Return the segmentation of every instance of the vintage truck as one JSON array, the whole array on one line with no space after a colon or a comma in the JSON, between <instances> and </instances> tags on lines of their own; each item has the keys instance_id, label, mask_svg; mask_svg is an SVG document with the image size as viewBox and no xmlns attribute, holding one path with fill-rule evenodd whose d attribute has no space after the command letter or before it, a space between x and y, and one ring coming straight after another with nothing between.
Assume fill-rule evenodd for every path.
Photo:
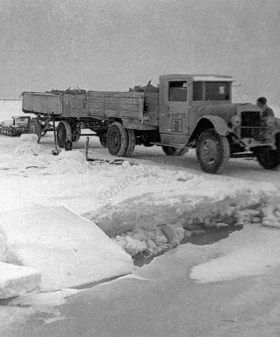
<instances>
[{"instance_id":1,"label":"vintage truck","mask_svg":"<svg viewBox=\"0 0 280 337\"><path fill-rule=\"evenodd\" d=\"M91 129L100 139L101 144L107 147L110 153L115 156L131 156L136 145L153 146L161 146L165 154L171 156L181 156L192 148L196 148L197 159L201 167L205 172L212 173L220 172L231 157L256 157L259 163L266 169L274 169L280 165L280 120L276 118L263 119L261 108L251 104L232 103L232 88L233 78L229 76L213 75L172 74L160 76L158 86L154 86L149 83L143 87L135 87L127 92L114 92L75 90L53 90L45 93L27 92L22 92L22 110L26 113L32 113L38 116L30 121L30 132L38 134L38 139L48 131L52 129L51 121L60 122L56 128L58 143L61 148L72 149L72 143L78 141L81 134L81 129Z\"/></svg>"}]
</instances>

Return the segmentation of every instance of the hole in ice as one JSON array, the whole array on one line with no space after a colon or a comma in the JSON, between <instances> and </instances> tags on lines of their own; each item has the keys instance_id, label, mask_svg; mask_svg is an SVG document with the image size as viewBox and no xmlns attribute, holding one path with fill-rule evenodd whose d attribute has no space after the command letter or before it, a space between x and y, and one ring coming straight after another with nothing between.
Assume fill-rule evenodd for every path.
<instances>
[{"instance_id":1,"label":"hole in ice","mask_svg":"<svg viewBox=\"0 0 280 337\"><path fill-rule=\"evenodd\" d=\"M241 230L244 226L226 226L228 227L214 228L206 228L199 230L194 230L191 235L184 238L179 244L184 244L191 243L195 245L205 245L212 244L226 238L235 231ZM135 266L140 267L150 263L155 257L162 255L167 251L176 247L172 247L163 251L158 254L154 255L144 254L146 253L141 253L133 257L134 262Z\"/></svg>"},{"instance_id":2,"label":"hole in ice","mask_svg":"<svg viewBox=\"0 0 280 337\"><path fill-rule=\"evenodd\" d=\"M117 244L132 256L136 265L140 266L151 261L155 257L181 244L191 243L197 245L206 245L214 243L229 236L233 232L242 229L243 225L252 224L280 228L280 199L277 194L253 194L249 189L217 201L207 197L202 197L174 192L167 195L147 194L125 200L117 204L109 204L83 215L92 221L97 225Z\"/></svg>"},{"instance_id":3,"label":"hole in ice","mask_svg":"<svg viewBox=\"0 0 280 337\"><path fill-rule=\"evenodd\" d=\"M134 258L135 265L140 266L151 262L154 257L160 255L181 244L191 243L197 245L205 245L212 244L227 237L235 231L241 230L244 224L251 223L261 223L263 219L262 204L258 203L249 207L240 209L234 204L229 212L210 214L199 216L195 212L187 218L183 219L176 219L175 223L161 223L150 227L135 227L132 231L128 231L112 237L112 239L130 254Z\"/></svg>"}]
</instances>

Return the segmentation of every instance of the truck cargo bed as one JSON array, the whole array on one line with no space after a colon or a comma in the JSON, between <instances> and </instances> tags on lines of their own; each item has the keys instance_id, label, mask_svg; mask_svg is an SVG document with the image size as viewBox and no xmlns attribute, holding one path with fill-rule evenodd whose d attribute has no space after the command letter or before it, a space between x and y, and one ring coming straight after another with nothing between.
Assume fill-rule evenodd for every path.
<instances>
[{"instance_id":1,"label":"truck cargo bed","mask_svg":"<svg viewBox=\"0 0 280 337\"><path fill-rule=\"evenodd\" d=\"M154 129L158 124L158 93L126 92L72 90L60 91L57 90L43 93L37 92L22 92L22 110L26 113L33 113L40 116L49 115L54 115L56 120L73 118L81 120L85 119L106 120L122 120L127 127L139 129Z\"/></svg>"},{"instance_id":2,"label":"truck cargo bed","mask_svg":"<svg viewBox=\"0 0 280 337\"><path fill-rule=\"evenodd\" d=\"M62 95L55 95L51 93L29 92L23 92L22 95L22 111L26 113L46 114L50 114L54 113L56 115L62 115L63 113Z\"/></svg>"}]
</instances>

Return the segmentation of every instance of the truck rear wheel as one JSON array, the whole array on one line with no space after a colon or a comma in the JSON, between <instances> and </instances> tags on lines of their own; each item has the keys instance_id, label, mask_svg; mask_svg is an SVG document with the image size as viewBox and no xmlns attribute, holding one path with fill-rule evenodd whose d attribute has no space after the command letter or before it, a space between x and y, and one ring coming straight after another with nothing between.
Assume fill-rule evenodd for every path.
<instances>
[{"instance_id":1,"label":"truck rear wheel","mask_svg":"<svg viewBox=\"0 0 280 337\"><path fill-rule=\"evenodd\" d=\"M39 143L42 135L42 127L40 122L38 118L32 118L29 123L29 130L28 130L30 134L36 134L38 138L37 142Z\"/></svg>"},{"instance_id":2,"label":"truck rear wheel","mask_svg":"<svg viewBox=\"0 0 280 337\"><path fill-rule=\"evenodd\" d=\"M135 147L136 143L136 139L134 130L128 129L127 128L128 139L128 143L127 150L125 156L131 156L133 154Z\"/></svg>"},{"instance_id":3,"label":"truck rear wheel","mask_svg":"<svg viewBox=\"0 0 280 337\"><path fill-rule=\"evenodd\" d=\"M107 146L106 133L103 133L99 135L99 139L100 143L102 146L102 147L106 148Z\"/></svg>"},{"instance_id":4,"label":"truck rear wheel","mask_svg":"<svg viewBox=\"0 0 280 337\"><path fill-rule=\"evenodd\" d=\"M220 172L228 161L230 156L230 146L227 138L218 134L214 129L209 129L202 132L199 137L197 143L196 149L197 157L201 167L205 172L214 174Z\"/></svg>"},{"instance_id":5,"label":"truck rear wheel","mask_svg":"<svg viewBox=\"0 0 280 337\"><path fill-rule=\"evenodd\" d=\"M57 141L60 148L72 148L72 135L71 128L68 122L66 121L60 121L57 128Z\"/></svg>"},{"instance_id":6,"label":"truck rear wheel","mask_svg":"<svg viewBox=\"0 0 280 337\"><path fill-rule=\"evenodd\" d=\"M171 156L181 156L185 154L188 150L187 148L179 149L174 147L166 146L162 146L163 151L166 155Z\"/></svg>"},{"instance_id":7,"label":"truck rear wheel","mask_svg":"<svg viewBox=\"0 0 280 337\"><path fill-rule=\"evenodd\" d=\"M125 155L127 151L128 145L128 135L127 130L123 127L121 123L117 122L114 123L109 126L106 139L107 143L107 146L108 150L111 155L118 156L120 157Z\"/></svg>"}]
</instances>

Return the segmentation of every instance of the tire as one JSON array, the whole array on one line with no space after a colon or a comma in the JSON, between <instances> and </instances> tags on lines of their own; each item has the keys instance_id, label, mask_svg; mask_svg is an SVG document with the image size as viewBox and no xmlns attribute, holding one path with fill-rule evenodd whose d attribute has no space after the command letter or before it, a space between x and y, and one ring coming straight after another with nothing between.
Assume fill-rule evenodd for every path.
<instances>
[{"instance_id":1,"label":"tire","mask_svg":"<svg viewBox=\"0 0 280 337\"><path fill-rule=\"evenodd\" d=\"M107 140L106 133L103 133L99 135L99 139L100 143L102 146L102 147L106 148L107 146Z\"/></svg>"},{"instance_id":2,"label":"tire","mask_svg":"<svg viewBox=\"0 0 280 337\"><path fill-rule=\"evenodd\" d=\"M203 171L213 174L220 172L224 167L228 161L230 156L230 147L228 139L224 136L219 135L214 129L209 129L202 132L198 138L197 142L196 149L197 158Z\"/></svg>"},{"instance_id":3,"label":"tire","mask_svg":"<svg viewBox=\"0 0 280 337\"><path fill-rule=\"evenodd\" d=\"M38 138L37 143L39 143L42 135L42 127L40 122L38 118L32 118L29 123L29 130L28 130L30 134L36 134Z\"/></svg>"},{"instance_id":4,"label":"tire","mask_svg":"<svg viewBox=\"0 0 280 337\"><path fill-rule=\"evenodd\" d=\"M188 150L189 149L184 148L179 149L174 147L166 146L162 146L162 149L165 154L169 156L181 156L185 154Z\"/></svg>"},{"instance_id":5,"label":"tire","mask_svg":"<svg viewBox=\"0 0 280 337\"><path fill-rule=\"evenodd\" d=\"M266 169L276 169L280 164L280 151L278 150L274 150L262 148L263 149L259 149L256 154L257 159L260 165Z\"/></svg>"},{"instance_id":6,"label":"tire","mask_svg":"<svg viewBox=\"0 0 280 337\"><path fill-rule=\"evenodd\" d=\"M128 129L127 128L128 139L128 143L127 150L125 154L125 156L131 156L133 153L135 149L136 143L136 139L134 130Z\"/></svg>"},{"instance_id":7,"label":"tire","mask_svg":"<svg viewBox=\"0 0 280 337\"><path fill-rule=\"evenodd\" d=\"M61 148L65 148L66 142L68 143L72 143L72 134L71 129L69 123L65 121L61 121L58 125L57 130L57 138L58 146ZM69 146L70 144L67 146L72 148L73 147Z\"/></svg>"},{"instance_id":8,"label":"tire","mask_svg":"<svg viewBox=\"0 0 280 337\"><path fill-rule=\"evenodd\" d=\"M128 135L127 130L123 128L122 124L118 122L114 122L116 123L111 124L109 128L108 129L106 138L107 146L108 150L110 154L116 156L121 157L125 155L128 147Z\"/></svg>"},{"instance_id":9,"label":"tire","mask_svg":"<svg viewBox=\"0 0 280 337\"><path fill-rule=\"evenodd\" d=\"M72 142L78 142L80 139L80 134L74 134L76 135L72 135Z\"/></svg>"}]
</instances>

